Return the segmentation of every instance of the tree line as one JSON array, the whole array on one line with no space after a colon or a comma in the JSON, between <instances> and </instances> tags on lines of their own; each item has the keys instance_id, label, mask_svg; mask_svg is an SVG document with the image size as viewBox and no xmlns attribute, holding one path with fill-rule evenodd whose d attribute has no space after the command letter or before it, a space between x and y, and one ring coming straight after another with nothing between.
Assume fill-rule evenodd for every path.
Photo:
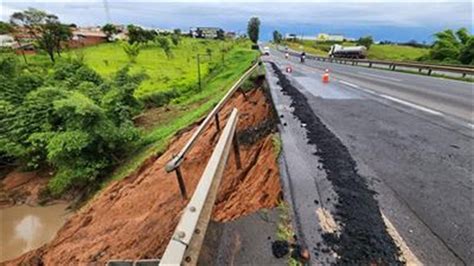
<instances>
[{"instance_id":1,"label":"tree line","mask_svg":"<svg viewBox=\"0 0 474 266\"><path fill-rule=\"evenodd\" d=\"M23 49L20 48L27 44L23 43L24 35L28 35L32 37L34 41L34 45L48 54L51 62L55 63L57 55L60 57L65 43L71 39L72 35L71 25L62 23L57 16L34 8L29 8L26 10L13 13L10 17L10 23L0 22L0 34L9 34L13 35L23 55L26 64L28 63ZM151 41L161 47L168 58L172 58L171 44L178 46L181 41L181 29L174 29L172 33L163 33L159 34L154 30L148 30L132 24L127 26L128 38L127 42L123 44L124 50L131 62L134 62L139 53L141 47L145 44ZM115 25L108 23L101 28L109 41L113 39L111 38L120 31ZM217 39L225 39L223 30L218 33Z\"/></svg>"}]
</instances>

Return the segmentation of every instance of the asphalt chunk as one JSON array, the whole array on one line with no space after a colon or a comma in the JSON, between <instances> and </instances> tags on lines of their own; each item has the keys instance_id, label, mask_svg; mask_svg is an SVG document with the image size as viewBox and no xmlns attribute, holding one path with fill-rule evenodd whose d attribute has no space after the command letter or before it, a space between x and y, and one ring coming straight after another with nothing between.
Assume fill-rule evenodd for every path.
<instances>
[{"instance_id":1,"label":"asphalt chunk","mask_svg":"<svg viewBox=\"0 0 474 266\"><path fill-rule=\"evenodd\" d=\"M273 255L277 258L281 258L283 257L289 253L290 249L289 243L286 241L281 240L277 240L277 241L272 242L272 251Z\"/></svg>"},{"instance_id":2,"label":"asphalt chunk","mask_svg":"<svg viewBox=\"0 0 474 266\"><path fill-rule=\"evenodd\" d=\"M375 192L369 188L365 178L358 174L356 163L345 146L322 122L312 110L306 97L295 87L291 83L278 67L274 63L270 63L272 67L284 94L291 97L293 113L305 127L309 144L316 147L315 155L319 158L321 164L338 197L335 216L336 221L343 226L339 234L323 234L324 243L338 254L336 264L343 265L366 265L379 264L400 265L404 263L400 259L400 251L387 231L377 202L375 198Z\"/></svg>"}]
</instances>

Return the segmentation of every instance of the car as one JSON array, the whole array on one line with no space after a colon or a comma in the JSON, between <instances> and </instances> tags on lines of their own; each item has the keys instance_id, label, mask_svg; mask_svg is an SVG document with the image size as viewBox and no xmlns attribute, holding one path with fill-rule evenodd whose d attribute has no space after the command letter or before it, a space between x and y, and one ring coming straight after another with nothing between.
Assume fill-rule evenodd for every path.
<instances>
[{"instance_id":1,"label":"car","mask_svg":"<svg viewBox=\"0 0 474 266\"><path fill-rule=\"evenodd\" d=\"M268 48L267 46L263 48L263 51L264 55L270 55L270 51L269 46Z\"/></svg>"}]
</instances>

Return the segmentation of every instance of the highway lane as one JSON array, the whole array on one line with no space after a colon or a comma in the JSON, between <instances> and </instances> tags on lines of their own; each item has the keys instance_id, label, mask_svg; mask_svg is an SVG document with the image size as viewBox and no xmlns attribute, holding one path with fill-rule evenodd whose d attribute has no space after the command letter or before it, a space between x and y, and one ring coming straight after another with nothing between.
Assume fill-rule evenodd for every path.
<instances>
[{"instance_id":1,"label":"highway lane","mask_svg":"<svg viewBox=\"0 0 474 266\"><path fill-rule=\"evenodd\" d=\"M472 86L461 82L357 67L329 64L336 79L329 84L321 84L321 69L328 66L317 62L303 65L297 63L292 59L293 73L287 75L290 81L306 98L311 110L342 143L349 151L357 165L358 171L378 194L377 199L382 213L394 226L416 259L427 264L472 264L474 260L473 245L473 196L472 164L473 146L472 129L469 125L472 121L472 105L468 106L467 102L472 102ZM319 159L313 153L318 150L317 145L308 144L309 132L295 115L291 97L281 91L281 83L270 66L266 63L268 79L276 107L282 121L281 130L283 146L282 172L286 180L285 191L291 194L297 225L309 249L314 248L322 241L320 219L315 213L314 198L327 199L339 196L329 179L327 171L322 170ZM275 62L282 70L290 63L279 54L272 54L266 61ZM337 217L338 210L336 204L326 204L326 208ZM313 263L321 263L328 259L319 252L320 259L314 259ZM400 80L404 81L404 85L396 85Z\"/></svg>"},{"instance_id":2,"label":"highway lane","mask_svg":"<svg viewBox=\"0 0 474 266\"><path fill-rule=\"evenodd\" d=\"M474 123L473 108L474 87L473 83L426 76L378 69L317 61L307 59L305 65L317 68L321 70L328 69L332 72L334 77L342 79L357 86L362 86L368 89L404 100L417 103L423 106L440 112L449 117L464 122L469 128ZM283 58L283 54L276 50L272 50L272 55ZM291 57L289 61L295 64L299 64L299 58Z\"/></svg>"}]
</instances>

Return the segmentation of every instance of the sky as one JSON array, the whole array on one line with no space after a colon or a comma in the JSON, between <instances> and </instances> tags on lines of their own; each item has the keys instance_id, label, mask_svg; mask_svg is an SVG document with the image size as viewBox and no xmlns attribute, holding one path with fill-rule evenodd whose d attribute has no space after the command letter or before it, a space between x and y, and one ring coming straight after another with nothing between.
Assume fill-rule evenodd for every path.
<instances>
[{"instance_id":1,"label":"sky","mask_svg":"<svg viewBox=\"0 0 474 266\"><path fill-rule=\"evenodd\" d=\"M118 24L136 24L147 27L154 27L170 29L177 27L187 31L190 27L203 26L217 26L229 31L245 33L248 19L253 16L259 17L261 21L260 40L271 40L273 30L278 30L283 33L293 33L298 35L313 36L321 32L342 34L348 37L356 38L366 35L372 35L377 41L388 40L401 42L412 40L432 42L434 33L449 28L455 29L466 26L472 33L472 14L474 1L467 0L459 1L420 1L393 0L389 1L377 0L366 1L344 0L331 1L327 0L301 2L279 1L251 1L235 2L227 0L219 1L213 0L205 2L197 1L145 1L107 0L111 22ZM45 1L1 0L1 20L6 21L13 12L33 7L57 14L62 22L86 26L102 25L109 21L103 0L85 0L79 1L67 0L57 1L53 0Z\"/></svg>"}]
</instances>

